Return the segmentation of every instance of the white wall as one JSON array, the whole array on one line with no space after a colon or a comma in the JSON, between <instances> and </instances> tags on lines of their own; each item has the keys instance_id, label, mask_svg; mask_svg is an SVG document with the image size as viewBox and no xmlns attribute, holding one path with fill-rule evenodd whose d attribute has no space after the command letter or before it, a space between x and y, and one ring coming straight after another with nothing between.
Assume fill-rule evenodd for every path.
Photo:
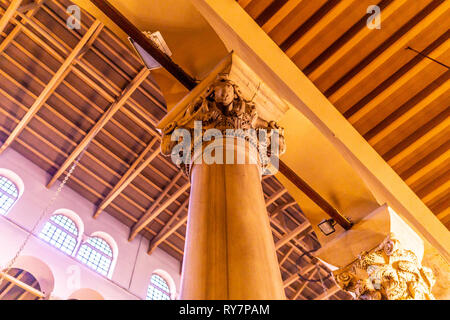
<instances>
[{"instance_id":1,"label":"white wall","mask_svg":"<svg viewBox=\"0 0 450 320\"><path fill-rule=\"evenodd\" d=\"M148 286L153 269L161 269L165 271L172 277L178 292L180 281L180 263L175 259L158 248L150 257L147 253L148 241L143 238L140 247L141 236L136 237L132 242L128 242L129 228L105 212L96 219L91 218L95 210L94 205L66 186L50 210L46 218L41 221L22 254L38 258L45 262L51 270L55 279L54 289L50 296L54 298L68 299L72 293L81 288L87 288L95 290L106 299L145 299ZM11 170L20 176L24 183L24 193L5 217L0 216L0 265L3 266L12 258L31 229L52 197L59 184L58 182L49 190L45 186L50 178L48 174L15 151L9 148L0 156L0 168L5 168ZM113 237L117 244L119 252L117 262L111 279L102 276L73 258L63 253L37 237L44 224L52 212L61 208L70 209L77 213L84 222L85 232L87 236L97 231L104 231ZM78 287L77 280L78 269L80 278Z\"/></svg>"}]
</instances>

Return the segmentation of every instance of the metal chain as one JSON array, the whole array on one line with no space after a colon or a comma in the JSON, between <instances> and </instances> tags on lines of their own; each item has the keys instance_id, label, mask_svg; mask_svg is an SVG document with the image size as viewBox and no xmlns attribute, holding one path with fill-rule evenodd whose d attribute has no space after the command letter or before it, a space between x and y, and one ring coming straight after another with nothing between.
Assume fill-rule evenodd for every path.
<instances>
[{"instance_id":1,"label":"metal chain","mask_svg":"<svg viewBox=\"0 0 450 320\"><path fill-rule=\"evenodd\" d=\"M73 172L78 165L85 152L87 148L85 148L73 163L70 169L67 173L52 197L50 201L43 211L38 220L36 221L31 230L27 235L21 246L19 248L15 256L7 263L5 268L0 268L1 272L7 274L18 258L22 252L39 225L46 215L47 215L48 211L52 206L58 197L60 193L64 187L71 176ZM0 288L4 278L0 273Z\"/></svg>"}]
</instances>

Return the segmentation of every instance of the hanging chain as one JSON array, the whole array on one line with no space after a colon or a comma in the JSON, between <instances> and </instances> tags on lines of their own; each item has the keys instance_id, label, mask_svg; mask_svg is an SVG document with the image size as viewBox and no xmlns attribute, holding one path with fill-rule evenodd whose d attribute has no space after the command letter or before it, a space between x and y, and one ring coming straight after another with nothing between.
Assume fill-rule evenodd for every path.
<instances>
[{"instance_id":1,"label":"hanging chain","mask_svg":"<svg viewBox=\"0 0 450 320\"><path fill-rule=\"evenodd\" d=\"M75 161L73 163L70 169L67 173L52 197L50 201L43 211L38 220L36 221L31 230L27 235L21 246L19 248L16 254L7 264L5 268L1 268L0 271L6 274L8 273L22 252L39 225L46 215L47 215L48 211L52 206L58 197L60 193L64 187L71 176L73 172L78 165L85 152L87 147L82 150L82 151ZM0 288L4 278L0 273Z\"/></svg>"}]
</instances>

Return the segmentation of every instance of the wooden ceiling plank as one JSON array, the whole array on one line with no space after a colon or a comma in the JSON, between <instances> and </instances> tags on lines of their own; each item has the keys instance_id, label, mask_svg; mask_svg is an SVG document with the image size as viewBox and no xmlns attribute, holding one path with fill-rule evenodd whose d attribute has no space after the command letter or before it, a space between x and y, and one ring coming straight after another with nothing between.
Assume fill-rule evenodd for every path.
<instances>
[{"instance_id":1,"label":"wooden ceiling plank","mask_svg":"<svg viewBox=\"0 0 450 320\"><path fill-rule=\"evenodd\" d=\"M141 164L144 158L151 150L155 144L159 141L159 137L155 137L141 153L137 159L133 163L110 192L102 201L92 217L97 218L102 211L133 181L142 170L144 170L147 166L160 152L159 148L153 151L153 153Z\"/></svg>"},{"instance_id":2,"label":"wooden ceiling plank","mask_svg":"<svg viewBox=\"0 0 450 320\"><path fill-rule=\"evenodd\" d=\"M132 241L138 233L156 217L166 208L190 187L190 183L189 182L182 186L173 194L162 204L158 207L157 207L162 199L163 199L172 188L180 177L182 176L181 170L177 175L171 182L164 190L151 206L144 214L134 226L132 227L129 238L129 241Z\"/></svg>"},{"instance_id":3,"label":"wooden ceiling plank","mask_svg":"<svg viewBox=\"0 0 450 320\"><path fill-rule=\"evenodd\" d=\"M10 4L6 10L3 15L0 19L0 34L4 30L10 21L11 18L17 13L17 9L18 9L22 2L22 0L12 0Z\"/></svg>"},{"instance_id":4,"label":"wooden ceiling plank","mask_svg":"<svg viewBox=\"0 0 450 320\"><path fill-rule=\"evenodd\" d=\"M435 62L429 59L424 58L424 59L410 69L387 88L384 90L368 103L351 115L348 119L350 123L354 124L361 120L364 117L368 115L374 110L382 104L389 97L394 94L398 94L399 91L403 91L404 86L410 81L417 78L417 76ZM447 40L446 42L434 50L429 56L433 57L439 61L443 57L447 56L450 51L450 40Z\"/></svg>"},{"instance_id":5,"label":"wooden ceiling plank","mask_svg":"<svg viewBox=\"0 0 450 320\"><path fill-rule=\"evenodd\" d=\"M440 98L443 95L448 95L450 88L450 81L447 80L445 83L437 87L419 102L388 125L369 139L367 140L371 145L375 145L388 136L394 131L398 128L406 123L417 114L422 111L435 100Z\"/></svg>"},{"instance_id":6,"label":"wooden ceiling plank","mask_svg":"<svg viewBox=\"0 0 450 320\"><path fill-rule=\"evenodd\" d=\"M435 198L439 197L442 194L448 194L450 189L450 181L448 180L443 184L442 184L435 188L431 190L421 198L423 202L427 204Z\"/></svg>"},{"instance_id":7,"label":"wooden ceiling plank","mask_svg":"<svg viewBox=\"0 0 450 320\"><path fill-rule=\"evenodd\" d=\"M150 71L146 68L143 68L140 72L127 87L123 90L121 95L111 104L94 126L89 132L77 146L53 176L47 185L49 189L53 184L69 166L80 154L89 144L106 124L113 116L123 105L128 98L148 75Z\"/></svg>"},{"instance_id":8,"label":"wooden ceiling plank","mask_svg":"<svg viewBox=\"0 0 450 320\"><path fill-rule=\"evenodd\" d=\"M411 154L420 147L428 143L428 141L441 132L448 131L449 127L450 119L446 118L437 125L407 146L407 147L403 149L387 161L389 165L393 167L406 157Z\"/></svg>"},{"instance_id":9,"label":"wooden ceiling plank","mask_svg":"<svg viewBox=\"0 0 450 320\"><path fill-rule=\"evenodd\" d=\"M447 150L447 151L441 154L437 157L421 168L416 171L411 175L407 178L406 177L405 182L410 186L416 182L420 179L424 177L435 169L442 165L442 164L449 163L450 155L450 150Z\"/></svg>"},{"instance_id":10,"label":"wooden ceiling plank","mask_svg":"<svg viewBox=\"0 0 450 320\"><path fill-rule=\"evenodd\" d=\"M15 128L0 148L0 154L7 148L22 131L24 128L39 110L63 79L70 71L72 64L80 53L83 48L90 39L95 33L98 28L102 27L101 21L96 21L70 54L66 59L44 89L17 126Z\"/></svg>"},{"instance_id":11,"label":"wooden ceiling plank","mask_svg":"<svg viewBox=\"0 0 450 320\"><path fill-rule=\"evenodd\" d=\"M448 1L444 1L422 20L412 28L385 50L375 59L368 64L354 76L350 79L342 86L327 98L334 104L353 89L359 86L361 82L371 76L372 73L386 62L391 57L397 52L405 49L411 41L422 33L427 28L434 24L434 22L440 18L448 15L448 11L449 5Z\"/></svg>"},{"instance_id":12,"label":"wooden ceiling plank","mask_svg":"<svg viewBox=\"0 0 450 320\"><path fill-rule=\"evenodd\" d=\"M341 1L329 11L312 27L305 33L302 34L285 52L290 58L294 57L297 53L301 51L309 42L314 40L314 39L319 33L322 30L328 25L332 23L336 19L349 7L349 1Z\"/></svg>"},{"instance_id":13,"label":"wooden ceiling plank","mask_svg":"<svg viewBox=\"0 0 450 320\"><path fill-rule=\"evenodd\" d=\"M148 254L152 254L159 244L163 242L174 232L179 228L186 223L188 216L189 215L185 214L171 227L172 223L182 214L189 201L189 198L187 198L170 219L163 227L159 233L150 241L149 245Z\"/></svg>"},{"instance_id":14,"label":"wooden ceiling plank","mask_svg":"<svg viewBox=\"0 0 450 320\"><path fill-rule=\"evenodd\" d=\"M373 34L373 30L368 28L361 28L353 37L342 46L333 53L324 61L312 72L308 76L313 82L328 72L332 66L354 49L363 45L369 35ZM399 8L407 2L407 0L396 0L389 3L387 7L382 11L383 23L385 23L396 13Z\"/></svg>"},{"instance_id":15,"label":"wooden ceiling plank","mask_svg":"<svg viewBox=\"0 0 450 320\"><path fill-rule=\"evenodd\" d=\"M262 28L267 34L272 31L275 26L279 24L292 10L304 0L288 0L276 13L263 24Z\"/></svg>"}]
</instances>

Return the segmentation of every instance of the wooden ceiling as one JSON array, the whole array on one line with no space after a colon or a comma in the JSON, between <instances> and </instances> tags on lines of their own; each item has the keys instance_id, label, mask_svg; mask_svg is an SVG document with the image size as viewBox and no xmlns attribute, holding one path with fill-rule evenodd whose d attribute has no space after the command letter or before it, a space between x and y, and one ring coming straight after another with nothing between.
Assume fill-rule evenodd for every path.
<instances>
[{"instance_id":1,"label":"wooden ceiling","mask_svg":"<svg viewBox=\"0 0 450 320\"><path fill-rule=\"evenodd\" d=\"M158 86L133 52L106 27L86 12L82 12L81 29L70 29L65 25L68 17L66 9L72 2L65 0L26 1L9 15L5 14L12 1L0 0L0 24L7 19L8 23L0 35L0 126L1 152L10 146L46 171L50 177L48 187L63 179L74 163L80 161L68 182L69 186L98 207L93 217L108 213L130 228L130 240L141 234L149 244L149 255L157 246L182 262L183 257L189 187L188 179L159 151L159 133L154 126L166 113L165 101ZM291 299L350 299L349 295L336 287L326 267L316 261L308 251L319 247L316 237L298 205L275 177L265 177L262 184L287 297ZM307 277L314 281L304 281Z\"/></svg>"},{"instance_id":2,"label":"wooden ceiling","mask_svg":"<svg viewBox=\"0 0 450 320\"><path fill-rule=\"evenodd\" d=\"M328 0L237 0L243 8L309 78L423 201L445 226L450 230L449 140L450 70L450 2L442 0ZM381 29L368 29L366 22L373 12L367 14L367 7L376 4L381 8Z\"/></svg>"},{"instance_id":3,"label":"wooden ceiling","mask_svg":"<svg viewBox=\"0 0 450 320\"><path fill-rule=\"evenodd\" d=\"M30 273L21 269L13 268L8 271L3 280L0 284L0 300L39 300L44 297L44 294L40 291L41 289L39 284L35 277Z\"/></svg>"}]
</instances>

